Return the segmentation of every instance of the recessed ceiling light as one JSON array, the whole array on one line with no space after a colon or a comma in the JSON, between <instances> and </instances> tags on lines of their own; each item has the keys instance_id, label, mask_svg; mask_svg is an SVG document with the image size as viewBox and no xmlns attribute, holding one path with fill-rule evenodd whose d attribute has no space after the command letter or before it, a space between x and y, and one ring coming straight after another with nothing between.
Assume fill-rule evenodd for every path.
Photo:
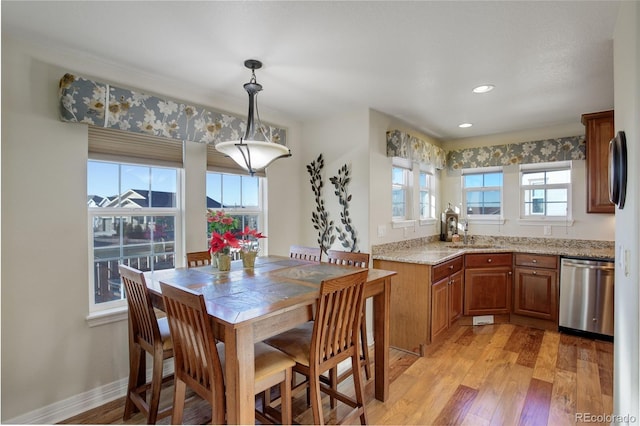
<instances>
[{"instance_id":1,"label":"recessed ceiling light","mask_svg":"<svg viewBox=\"0 0 640 426\"><path fill-rule=\"evenodd\" d=\"M482 85L478 86L473 89L473 92L476 93L480 94L485 93L492 91L495 87L494 85L488 84L486 85Z\"/></svg>"},{"instance_id":2,"label":"recessed ceiling light","mask_svg":"<svg viewBox=\"0 0 640 426\"><path fill-rule=\"evenodd\" d=\"M467 128L472 127L472 124L470 123L462 123L457 126L460 128Z\"/></svg>"}]
</instances>

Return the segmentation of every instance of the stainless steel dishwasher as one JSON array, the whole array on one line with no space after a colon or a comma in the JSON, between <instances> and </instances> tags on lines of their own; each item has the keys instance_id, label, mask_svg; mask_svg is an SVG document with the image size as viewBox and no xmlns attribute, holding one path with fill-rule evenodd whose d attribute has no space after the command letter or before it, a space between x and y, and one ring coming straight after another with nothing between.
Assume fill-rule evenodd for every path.
<instances>
[{"instance_id":1,"label":"stainless steel dishwasher","mask_svg":"<svg viewBox=\"0 0 640 426\"><path fill-rule=\"evenodd\" d=\"M599 335L605 338L613 339L614 327L614 261L608 261L588 259L563 258L561 262L560 281L559 326L561 331L577 331L585 333Z\"/></svg>"}]
</instances>

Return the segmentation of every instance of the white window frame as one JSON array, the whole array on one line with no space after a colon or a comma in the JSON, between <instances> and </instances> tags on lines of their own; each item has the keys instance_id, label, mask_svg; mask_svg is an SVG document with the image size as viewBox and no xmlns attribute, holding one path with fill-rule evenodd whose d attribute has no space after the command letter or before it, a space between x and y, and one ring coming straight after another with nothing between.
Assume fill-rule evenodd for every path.
<instances>
[{"instance_id":1,"label":"white window frame","mask_svg":"<svg viewBox=\"0 0 640 426\"><path fill-rule=\"evenodd\" d=\"M392 161L392 177L393 179L393 169L398 168L404 170L403 175L404 181L402 185L394 184L392 179L391 190L393 195L393 191L399 189L403 190L405 194L404 216L393 216L393 206L391 206L392 222L392 227L399 227L412 226L416 223L412 216L412 208L413 204L412 195L413 182L412 175L412 163L408 160L394 157Z\"/></svg>"},{"instance_id":2,"label":"white window frame","mask_svg":"<svg viewBox=\"0 0 640 426\"><path fill-rule=\"evenodd\" d=\"M95 207L88 207L88 253L89 275L88 279L89 293L89 314L87 319L91 327L127 318L127 305L123 290L121 299L96 304L95 296L94 257L93 218L101 216L173 216L175 221L174 238L174 261L182 258L183 237L182 202L182 182L184 170L180 167L151 164L145 162L106 160L89 158L86 162L93 161L124 165L130 165L155 168L166 168L176 170L177 181L176 186L176 206L172 208L160 208L154 207L133 209L120 207L113 208Z\"/></svg>"},{"instance_id":3,"label":"white window frame","mask_svg":"<svg viewBox=\"0 0 640 426\"><path fill-rule=\"evenodd\" d=\"M460 185L462 190L462 209L464 213L464 216L469 223L504 223L504 189L505 177L504 168L500 166L493 167L471 168L462 170ZM467 192L475 192L479 191L488 192L498 190L500 193L500 215L482 214L468 214L467 201ZM490 174L493 173L502 173L502 186L489 186L469 188L465 188L465 176L479 174Z\"/></svg>"},{"instance_id":4,"label":"white window frame","mask_svg":"<svg viewBox=\"0 0 640 426\"><path fill-rule=\"evenodd\" d=\"M232 215L258 215L258 232L268 235L265 217L265 191L266 177L253 176L258 179L258 206L253 206L245 207L241 206L214 208L213 211L220 210L224 210L225 213ZM226 171L225 172L212 168L208 168L206 174L214 173L222 175L241 176L246 176L246 173L230 173ZM267 253L267 238L258 240L261 253ZM224 191L224 185L223 183L222 191ZM205 187L205 198L207 192ZM207 234L207 241L209 241L209 237ZM224 194L222 194L223 198L224 200Z\"/></svg>"},{"instance_id":5,"label":"white window frame","mask_svg":"<svg viewBox=\"0 0 640 426\"><path fill-rule=\"evenodd\" d=\"M417 203L419 222L420 225L431 225L436 223L436 214L435 210L436 206L436 198L434 188L434 183L435 179L433 171L421 166L419 170L418 181L418 203ZM427 207L428 215L423 217L421 207L422 193L426 191L428 200ZM426 180L427 186L423 188L420 183L420 175L425 174L427 178Z\"/></svg>"},{"instance_id":6,"label":"white window frame","mask_svg":"<svg viewBox=\"0 0 640 426\"><path fill-rule=\"evenodd\" d=\"M572 162L570 161L558 161L560 162L541 163L521 165L519 172L519 181L518 181L520 197L519 208L519 223L526 225L548 225L569 226L573 225L572 212L572 185L574 180ZM529 215L525 215L525 191L531 189L539 189L543 190L552 189L567 189L567 214L563 216ZM559 170L568 170L570 178L569 183L553 184L527 185L522 185L523 175L526 173L561 171Z\"/></svg>"}]
</instances>

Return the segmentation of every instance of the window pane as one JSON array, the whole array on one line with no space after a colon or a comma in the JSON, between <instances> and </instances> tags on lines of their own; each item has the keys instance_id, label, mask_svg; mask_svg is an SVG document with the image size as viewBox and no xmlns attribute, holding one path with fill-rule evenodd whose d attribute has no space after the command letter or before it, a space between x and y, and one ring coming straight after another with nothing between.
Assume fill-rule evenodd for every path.
<instances>
[{"instance_id":1,"label":"window pane","mask_svg":"<svg viewBox=\"0 0 640 426\"><path fill-rule=\"evenodd\" d=\"M428 187L428 175L425 173L420 173L420 177L419 180L420 180L419 184L421 188L425 188Z\"/></svg>"},{"instance_id":2,"label":"window pane","mask_svg":"<svg viewBox=\"0 0 640 426\"><path fill-rule=\"evenodd\" d=\"M396 167L395 166L392 170L392 184L399 185L403 185L405 184L404 173L405 169Z\"/></svg>"},{"instance_id":3,"label":"window pane","mask_svg":"<svg viewBox=\"0 0 640 426\"><path fill-rule=\"evenodd\" d=\"M483 183L484 179L482 174L473 174L471 175L464 175L464 187L467 188L475 188L484 186Z\"/></svg>"},{"instance_id":4,"label":"window pane","mask_svg":"<svg viewBox=\"0 0 640 426\"><path fill-rule=\"evenodd\" d=\"M549 184L570 183L570 170L559 170L547 172L547 183Z\"/></svg>"},{"instance_id":5,"label":"window pane","mask_svg":"<svg viewBox=\"0 0 640 426\"><path fill-rule=\"evenodd\" d=\"M119 165L114 163L92 161L88 161L87 180L88 207L104 207L108 206L110 199L115 198L120 193L119 186Z\"/></svg>"},{"instance_id":6,"label":"window pane","mask_svg":"<svg viewBox=\"0 0 640 426\"><path fill-rule=\"evenodd\" d=\"M490 173L484 174L484 186L494 187L498 186L502 186L502 180L503 174L500 172L496 173Z\"/></svg>"},{"instance_id":7,"label":"window pane","mask_svg":"<svg viewBox=\"0 0 640 426\"><path fill-rule=\"evenodd\" d=\"M429 192L425 191L420 191L420 216L421 218L425 218L430 217L429 206Z\"/></svg>"},{"instance_id":8,"label":"window pane","mask_svg":"<svg viewBox=\"0 0 640 426\"><path fill-rule=\"evenodd\" d=\"M548 203L547 204L547 216L566 216L567 214L567 203L565 202L550 202Z\"/></svg>"},{"instance_id":9,"label":"window pane","mask_svg":"<svg viewBox=\"0 0 640 426\"><path fill-rule=\"evenodd\" d=\"M567 200L567 189L561 188L559 189L548 189L547 192L547 200L550 202L566 202Z\"/></svg>"},{"instance_id":10,"label":"window pane","mask_svg":"<svg viewBox=\"0 0 640 426\"><path fill-rule=\"evenodd\" d=\"M157 168L151 168L151 195L150 193L151 202L150 207L176 207L176 195L177 173L177 169Z\"/></svg>"},{"instance_id":11,"label":"window pane","mask_svg":"<svg viewBox=\"0 0 640 426\"><path fill-rule=\"evenodd\" d=\"M223 207L241 207L241 175L234 175L222 174L222 203Z\"/></svg>"},{"instance_id":12,"label":"window pane","mask_svg":"<svg viewBox=\"0 0 640 426\"><path fill-rule=\"evenodd\" d=\"M206 173L206 184L207 208L220 208L222 200L222 175L218 173Z\"/></svg>"},{"instance_id":13,"label":"window pane","mask_svg":"<svg viewBox=\"0 0 640 426\"><path fill-rule=\"evenodd\" d=\"M394 189L392 192L392 217L405 217L405 189Z\"/></svg>"},{"instance_id":14,"label":"window pane","mask_svg":"<svg viewBox=\"0 0 640 426\"><path fill-rule=\"evenodd\" d=\"M150 167L123 164L121 166L121 177L122 181L121 186L121 193L123 194L129 191L134 191L140 193L149 191L150 187ZM121 206L128 207L128 204L124 199ZM138 204L133 202L130 204Z\"/></svg>"},{"instance_id":15,"label":"window pane","mask_svg":"<svg viewBox=\"0 0 640 426\"><path fill-rule=\"evenodd\" d=\"M545 173L543 172L534 172L530 173L523 173L522 178L522 185L543 185L545 182Z\"/></svg>"},{"instance_id":16,"label":"window pane","mask_svg":"<svg viewBox=\"0 0 640 426\"><path fill-rule=\"evenodd\" d=\"M259 181L257 177L247 176L241 176L242 192L242 207L257 207L259 204L259 185Z\"/></svg>"}]
</instances>

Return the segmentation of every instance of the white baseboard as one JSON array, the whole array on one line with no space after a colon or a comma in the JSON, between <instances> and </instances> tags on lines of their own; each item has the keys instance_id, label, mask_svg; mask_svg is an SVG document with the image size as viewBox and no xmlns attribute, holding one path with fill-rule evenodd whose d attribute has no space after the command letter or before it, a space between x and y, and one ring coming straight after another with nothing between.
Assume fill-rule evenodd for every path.
<instances>
[{"instance_id":1,"label":"white baseboard","mask_svg":"<svg viewBox=\"0 0 640 426\"><path fill-rule=\"evenodd\" d=\"M105 404L116 399L126 395L128 378L124 378L114 382L101 386L71 397L21 415L14 418L2 421L3 424L55 424L64 420ZM165 360L163 374L169 374L173 372L173 360ZM151 368L147 372L147 377L151 376Z\"/></svg>"}]
</instances>

